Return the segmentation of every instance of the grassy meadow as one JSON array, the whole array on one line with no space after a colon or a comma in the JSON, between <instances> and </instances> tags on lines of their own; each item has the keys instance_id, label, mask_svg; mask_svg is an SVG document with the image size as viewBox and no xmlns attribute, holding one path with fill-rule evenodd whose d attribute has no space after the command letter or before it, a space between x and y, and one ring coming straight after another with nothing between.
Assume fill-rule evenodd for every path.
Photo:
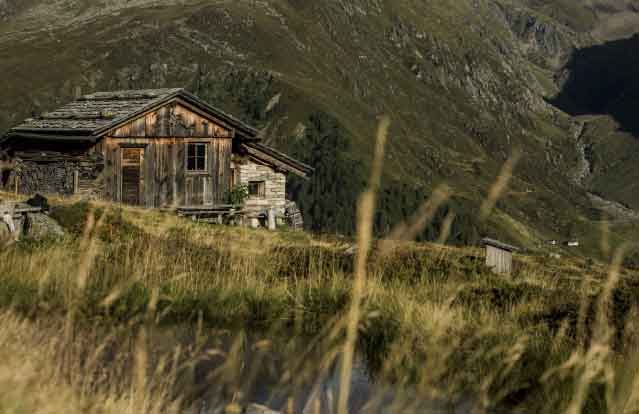
<instances>
[{"instance_id":1,"label":"grassy meadow","mask_svg":"<svg viewBox=\"0 0 639 414\"><path fill-rule=\"evenodd\" d=\"M194 412L199 400L195 381L185 379L184 373L209 359L222 359L229 372L217 378L221 385L218 403L230 410L253 402L243 400L242 387L250 370L247 365L266 362L275 337L323 350L312 360L291 355L290 366L278 383L290 387L340 362L344 344L354 338L353 353L361 358L375 380L397 390L395 405L405 412L416 411L418 398L454 400L471 396L477 407L491 413L521 407L524 412L572 413L635 412L636 307L639 295L636 273L618 267L622 256L612 253L611 265L586 259L553 259L543 256L517 256L512 278L497 276L484 267L481 250L404 242L374 242L363 264L366 277L360 281L356 336L348 336L362 257L352 252L352 240L283 231L277 232L212 226L149 211L98 203L61 201L52 213L70 234L63 240L38 242L25 240L2 250L0 257L1 354L0 373L0 412ZM160 350L147 331L176 325L187 326L199 335L245 337L240 347L266 347L263 361L242 361L242 353L206 345ZM633 409L619 412L619 404Z\"/></svg>"},{"instance_id":2,"label":"grassy meadow","mask_svg":"<svg viewBox=\"0 0 639 414\"><path fill-rule=\"evenodd\" d=\"M0 364L0 412L192 412L261 412L251 405L254 388L260 388L262 400L287 413L349 412L361 365L376 388L359 412L458 412L456 402L468 402L462 412L639 413L639 361L637 357L639 286L636 272L622 267L627 246L611 249L606 225L601 228L603 263L586 258L551 258L545 254L516 256L514 274L498 277L485 266L481 249L411 242L450 195L448 187L439 187L412 218L400 224L382 241L372 236L389 120L382 117L368 187L359 198L357 239L206 225L158 212L96 202L55 200L51 214L68 232L62 240L21 240L0 250L0 355L7 355ZM505 165L478 213L481 220L488 218L507 187L517 158L516 153ZM310 385L319 390L337 375L339 387L320 393L299 393ZM440 241L446 241L454 216L443 222Z\"/></svg>"}]
</instances>

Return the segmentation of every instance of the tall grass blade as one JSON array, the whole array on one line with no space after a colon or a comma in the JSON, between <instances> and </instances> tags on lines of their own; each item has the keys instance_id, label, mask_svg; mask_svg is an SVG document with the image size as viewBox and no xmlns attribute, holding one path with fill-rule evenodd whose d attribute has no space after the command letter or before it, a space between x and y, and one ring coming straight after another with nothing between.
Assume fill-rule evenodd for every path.
<instances>
[{"instance_id":1,"label":"tall grass blade","mask_svg":"<svg viewBox=\"0 0 639 414\"><path fill-rule=\"evenodd\" d=\"M340 389L338 398L337 409L337 414L347 414L355 347L357 341L358 327L360 320L362 300L365 284L368 259L373 235L373 223L377 194L381 180L385 147L390 126L390 118L384 115L380 120L377 135L374 159L368 188L361 196L358 207L358 229L357 233L358 249L349 311L347 317L346 338L342 356L340 376Z\"/></svg>"}]
</instances>

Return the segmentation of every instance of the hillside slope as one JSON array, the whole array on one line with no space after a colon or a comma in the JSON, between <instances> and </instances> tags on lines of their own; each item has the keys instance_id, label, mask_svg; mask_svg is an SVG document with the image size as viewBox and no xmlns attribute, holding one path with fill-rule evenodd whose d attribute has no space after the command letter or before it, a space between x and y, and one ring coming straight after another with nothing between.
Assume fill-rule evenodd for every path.
<instances>
[{"instance_id":1,"label":"hillside slope","mask_svg":"<svg viewBox=\"0 0 639 414\"><path fill-rule=\"evenodd\" d=\"M485 233L531 246L544 237L560 237L591 229L591 220L597 218L584 191L574 185L571 177L579 162L569 116L557 111L543 99L559 92L552 77L573 47L591 44L600 16L590 16L593 10L613 10L565 1L555 4L538 0L434 0L427 3L416 0L327 0L312 2L296 0L241 1L157 0L114 1L84 0L27 1L1 0L0 7L0 68L5 75L1 81L0 132L33 113L50 110L81 92L148 87L185 86L199 96L263 128L270 144L289 151L318 168L312 183L294 183L291 190L307 213L307 221L318 230L352 232L355 200L364 183L371 155L376 115L387 112L393 119L377 230L383 233L414 211L440 182L451 184L455 195L446 210L454 209L458 217L452 233L453 240L466 243ZM516 169L510 192L499 203L490 223L479 222L475 212L498 175L502 165L517 147L525 153ZM438 218L426 235L436 235ZM585 15L578 21L561 18Z\"/></svg>"},{"instance_id":2,"label":"hillside slope","mask_svg":"<svg viewBox=\"0 0 639 414\"><path fill-rule=\"evenodd\" d=\"M67 237L35 241L28 238L0 250L0 353L7 356L0 361L0 402L12 412L37 412L45 397L51 412L123 412L120 401L133 413L219 413L230 401L243 406L256 402L283 411L303 412L318 392L330 394L343 352L343 326L348 322L354 267L352 239L316 236L301 232L274 232L197 223L176 216L104 203L75 203L51 199L51 215L66 229ZM363 289L350 413L450 413L495 412L566 413L581 394L583 381L588 380L580 414L620 413L618 400L627 405L628 398L606 399L617 390L619 377L634 383L637 330L635 309L639 306L638 261L627 262L635 271L584 258L553 259L545 255L515 255L512 278L496 275L486 267L482 250L421 243L374 244L367 259L368 276ZM602 354L596 377L583 380L583 367L593 363L587 355Z\"/></svg>"}]
</instances>

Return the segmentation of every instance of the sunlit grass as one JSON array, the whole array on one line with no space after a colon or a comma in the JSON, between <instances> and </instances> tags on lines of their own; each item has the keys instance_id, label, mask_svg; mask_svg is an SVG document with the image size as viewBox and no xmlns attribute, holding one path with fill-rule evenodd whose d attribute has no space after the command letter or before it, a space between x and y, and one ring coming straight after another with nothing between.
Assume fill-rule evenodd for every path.
<instances>
[{"instance_id":1,"label":"sunlit grass","mask_svg":"<svg viewBox=\"0 0 639 414\"><path fill-rule=\"evenodd\" d=\"M422 412L431 405L468 402L477 413L499 409L546 413L636 413L637 327L635 320L639 307L638 274L622 268L624 248L613 251L603 238L602 245L612 259L610 264L580 259L553 259L542 256L517 256L512 276L498 276L485 267L481 250L412 242L451 193L444 185L405 223L399 223L386 240L374 240L372 227L388 120L383 120L369 189L361 196L357 239L204 225L157 212L97 202L51 199L58 206L52 213L69 232L65 240L35 241L26 239L0 250L0 358L0 407L3 412L177 412L181 410L240 411L249 404L254 387L266 387L267 402L284 411L348 412L354 368L362 361L378 388L384 390L365 404L366 411ZM507 162L482 212L488 215L507 186L516 156ZM339 378L339 388L317 393L302 392L310 387L321 391L327 378ZM258 380L269 377L268 386Z\"/></svg>"},{"instance_id":2,"label":"sunlit grass","mask_svg":"<svg viewBox=\"0 0 639 414\"><path fill-rule=\"evenodd\" d=\"M61 339L82 348L78 341L98 325L106 338L111 330L130 329L131 343L136 344L140 326L188 325L193 332L201 328L253 333L242 342L241 349L253 347L260 336L286 338L323 352L319 358L301 359L299 350L289 356L295 374L283 372L280 381L290 393L339 362L351 295L353 258L346 253L346 240L203 225L153 212L99 204L86 209L85 215L95 217L85 234L70 235L66 240L46 243L22 242L2 251L0 265L0 301L6 316L27 331L47 319L64 327L73 314L72 330ZM524 404L546 413L568 408L579 376L576 370L559 369L578 348L580 361L588 357L589 344L577 336L569 313L562 313L564 307L580 312L582 287L578 275L589 275L592 280L585 288L589 298L601 291L608 268L598 263L585 270L582 260L550 262L542 258L516 258L516 272L510 280L497 276L484 267L480 251L394 241L392 249L373 247L365 266L368 276L363 286L356 353L364 359L380 383L394 384L401 400L401 389L412 389L423 399L474 398L479 407L489 408L502 404ZM133 392L123 393L124 372L139 383L150 383L156 378L150 366L145 378L131 367L152 363L142 357L116 375L105 365L109 379L90 409L112 402L144 405ZM244 354L225 347L210 354L238 360L227 366L245 366L237 372L232 387L221 373L215 379L226 387L219 394L219 404L245 404L246 364L268 364L274 349L265 348L261 361L242 361ZM69 362L61 356L44 359L54 372ZM629 351L624 346L606 342L616 361ZM151 348L168 358L177 343L160 347L148 339ZM78 384L66 382L52 374L56 388L59 380L68 392L77 393ZM89 349L70 356L74 364L84 365ZM58 339L51 331L39 338L46 347ZM177 399L175 393L185 393L183 384L160 398ZM410 412L415 395L397 403ZM622 270L619 284L626 284L635 275ZM585 413L601 405L587 399ZM198 398L190 395L180 403L189 406ZM129 349L127 359L136 359L134 349ZM521 400L512 400L521 391Z\"/></svg>"}]
</instances>

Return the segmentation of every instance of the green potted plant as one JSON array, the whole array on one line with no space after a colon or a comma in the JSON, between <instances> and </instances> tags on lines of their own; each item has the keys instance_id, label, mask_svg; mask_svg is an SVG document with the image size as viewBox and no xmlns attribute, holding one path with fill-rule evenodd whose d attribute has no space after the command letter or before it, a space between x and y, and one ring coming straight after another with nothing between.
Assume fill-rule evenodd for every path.
<instances>
[{"instance_id":1,"label":"green potted plant","mask_svg":"<svg viewBox=\"0 0 639 414\"><path fill-rule=\"evenodd\" d=\"M242 206L249 197L249 193L248 186L244 185L234 186L229 192L228 195L228 202L232 205L238 207Z\"/></svg>"}]
</instances>

